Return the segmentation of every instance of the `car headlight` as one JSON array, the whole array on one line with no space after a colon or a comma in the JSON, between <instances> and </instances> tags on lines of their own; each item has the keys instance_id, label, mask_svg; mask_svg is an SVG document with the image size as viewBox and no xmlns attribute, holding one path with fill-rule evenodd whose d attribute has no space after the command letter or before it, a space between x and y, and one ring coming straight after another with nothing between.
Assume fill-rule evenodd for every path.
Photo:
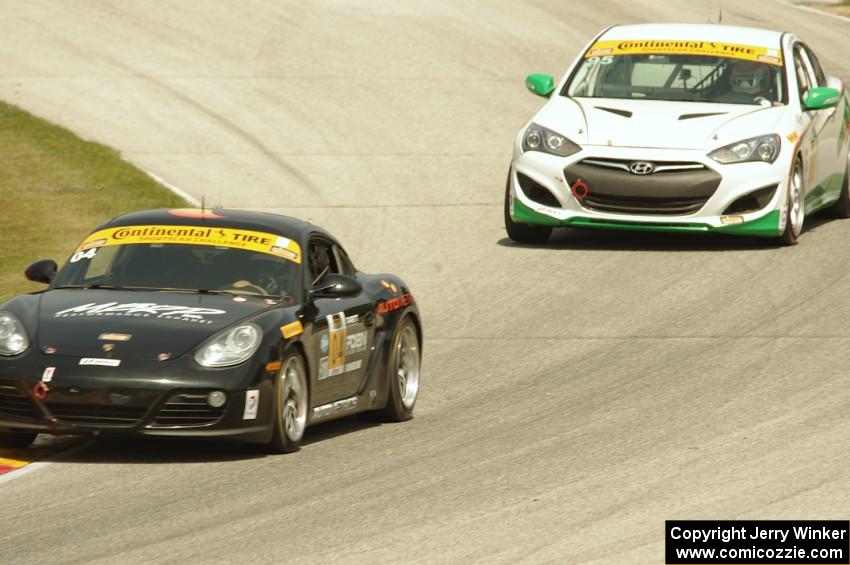
<instances>
[{"instance_id":1,"label":"car headlight","mask_svg":"<svg viewBox=\"0 0 850 565\"><path fill-rule=\"evenodd\" d=\"M524 151L539 151L563 157L567 157L581 150L580 146L574 143L567 138L553 131L536 124L531 124L524 133L522 146Z\"/></svg>"},{"instance_id":2,"label":"car headlight","mask_svg":"<svg viewBox=\"0 0 850 565\"><path fill-rule=\"evenodd\" d=\"M12 356L20 354L27 350L29 346L29 340L25 328L18 318L9 312L0 312L0 355L8 356Z\"/></svg>"},{"instance_id":3,"label":"car headlight","mask_svg":"<svg viewBox=\"0 0 850 565\"><path fill-rule=\"evenodd\" d=\"M721 164L728 164L748 162L762 162L773 163L779 155L781 141L778 135L772 134L744 140L722 147L711 152L708 156Z\"/></svg>"},{"instance_id":4,"label":"car headlight","mask_svg":"<svg viewBox=\"0 0 850 565\"><path fill-rule=\"evenodd\" d=\"M220 367L234 365L244 362L254 354L260 345L262 332L256 324L248 323L221 331L203 345L195 355L195 361L199 364L206 367Z\"/></svg>"}]
</instances>

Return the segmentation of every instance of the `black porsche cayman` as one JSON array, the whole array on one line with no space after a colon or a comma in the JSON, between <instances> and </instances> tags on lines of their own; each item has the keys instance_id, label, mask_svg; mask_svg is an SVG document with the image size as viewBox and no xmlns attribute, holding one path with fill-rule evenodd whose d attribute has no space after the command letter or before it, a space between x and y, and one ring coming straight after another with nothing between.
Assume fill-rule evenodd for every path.
<instances>
[{"instance_id":1,"label":"black porsche cayman","mask_svg":"<svg viewBox=\"0 0 850 565\"><path fill-rule=\"evenodd\" d=\"M322 228L284 216L242 210L146 210L121 216L100 226L80 244L60 271L53 260L37 261L26 270L29 280L50 284L47 290L15 298L0 306L0 445L20 447L30 444L38 434L128 434L231 437L266 444L274 452L297 450L307 425L369 410L393 421L411 419L420 384L422 333L419 313L409 288L395 275L365 275L356 269L340 244Z\"/></svg>"}]
</instances>

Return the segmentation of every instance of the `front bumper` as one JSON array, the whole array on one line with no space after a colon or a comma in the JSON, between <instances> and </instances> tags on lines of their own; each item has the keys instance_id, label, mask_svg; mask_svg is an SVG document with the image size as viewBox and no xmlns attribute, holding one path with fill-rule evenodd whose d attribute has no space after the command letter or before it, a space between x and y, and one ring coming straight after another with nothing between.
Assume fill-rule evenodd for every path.
<instances>
[{"instance_id":1,"label":"front bumper","mask_svg":"<svg viewBox=\"0 0 850 565\"><path fill-rule=\"evenodd\" d=\"M682 232L713 232L770 237L780 236L784 228L784 212L788 183L788 172L782 155L773 163L747 163L720 166L699 151L585 146L578 154L563 158L539 152L517 150L510 170L509 211L514 222L539 225ZM631 161L646 161L658 164L680 164L687 168L678 171L641 176L607 167L591 166L587 163L627 163ZM772 188L772 193L756 210L734 211L734 205L745 195ZM587 186L587 191L572 189L578 180Z\"/></svg>"},{"instance_id":2,"label":"front bumper","mask_svg":"<svg viewBox=\"0 0 850 565\"><path fill-rule=\"evenodd\" d=\"M271 438L274 406L274 373L245 387L243 374L237 369L206 371L192 368L187 361L176 360L166 368L164 363L125 363L118 369L107 367L79 367L71 360L49 359L55 375L47 384L49 390L43 398L39 397L43 369L29 369L25 366L8 366L0 370L0 428L63 435L137 435L191 437L232 437L240 440L264 443ZM215 390L225 392L227 399L223 407L215 408L209 405L206 395ZM249 389L252 395L259 394L259 402L254 417L246 418L245 406Z\"/></svg>"}]
</instances>

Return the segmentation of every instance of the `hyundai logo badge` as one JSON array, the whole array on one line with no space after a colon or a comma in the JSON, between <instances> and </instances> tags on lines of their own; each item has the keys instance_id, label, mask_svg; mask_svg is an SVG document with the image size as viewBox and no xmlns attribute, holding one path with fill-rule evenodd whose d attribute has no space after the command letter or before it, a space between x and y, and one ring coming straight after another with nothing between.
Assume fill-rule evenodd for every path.
<instances>
[{"instance_id":1,"label":"hyundai logo badge","mask_svg":"<svg viewBox=\"0 0 850 565\"><path fill-rule=\"evenodd\" d=\"M643 161L632 162L629 168L630 172L637 175L647 175L653 173L655 169L654 163Z\"/></svg>"}]
</instances>

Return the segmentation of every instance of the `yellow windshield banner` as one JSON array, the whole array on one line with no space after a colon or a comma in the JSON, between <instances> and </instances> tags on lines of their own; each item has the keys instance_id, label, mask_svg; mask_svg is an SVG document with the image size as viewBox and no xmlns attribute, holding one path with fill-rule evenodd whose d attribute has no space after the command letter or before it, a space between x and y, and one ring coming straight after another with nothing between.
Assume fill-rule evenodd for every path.
<instances>
[{"instance_id":1,"label":"yellow windshield banner","mask_svg":"<svg viewBox=\"0 0 850 565\"><path fill-rule=\"evenodd\" d=\"M146 225L109 228L92 233L77 248L77 252L100 247L127 244L190 244L234 248L274 255L297 263L301 263L301 249L297 242L281 236L255 231L214 227L162 225Z\"/></svg>"},{"instance_id":2,"label":"yellow windshield banner","mask_svg":"<svg viewBox=\"0 0 850 565\"><path fill-rule=\"evenodd\" d=\"M661 54L698 55L733 58L782 66L782 59L781 50L755 46L715 42L674 40L621 40L617 41L598 41L585 54L585 58L608 56L644 54Z\"/></svg>"}]
</instances>

